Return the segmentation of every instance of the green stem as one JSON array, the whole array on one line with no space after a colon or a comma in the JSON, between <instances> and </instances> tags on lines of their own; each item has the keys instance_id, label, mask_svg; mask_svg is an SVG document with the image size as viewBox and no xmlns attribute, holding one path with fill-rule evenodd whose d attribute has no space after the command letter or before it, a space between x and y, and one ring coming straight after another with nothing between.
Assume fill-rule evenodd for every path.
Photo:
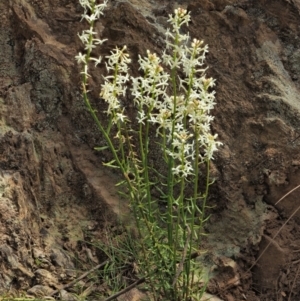
<instances>
[{"instance_id":1,"label":"green stem","mask_svg":"<svg viewBox=\"0 0 300 301\"><path fill-rule=\"evenodd\" d=\"M199 190L198 184L199 182L199 147L200 149L199 142L199 131L195 129L195 152L194 173L194 177L193 181L194 187L194 191L193 196L191 200L192 204L191 203L192 208L191 219L189 224L191 232L190 237L190 246L188 252L186 266L185 265L186 269L185 271L187 276L187 282L185 295L185 299L186 301L189 297L189 290L191 285L192 285L194 278L194 271L192 274L192 278L190 282L191 264L191 256L193 247L194 235L195 216L196 214L197 202L199 194L198 190Z\"/></svg>"},{"instance_id":2,"label":"green stem","mask_svg":"<svg viewBox=\"0 0 300 301\"><path fill-rule=\"evenodd\" d=\"M200 219L200 229L202 230L203 225L205 220L205 211L208 194L209 190L209 186L211 185L209 178L210 172L210 162L208 159L206 162L206 184L205 191L203 199L201 212Z\"/></svg>"},{"instance_id":3,"label":"green stem","mask_svg":"<svg viewBox=\"0 0 300 301\"><path fill-rule=\"evenodd\" d=\"M148 110L146 123L145 136L144 140L145 152L144 160L143 165L144 169L144 173L146 188L147 195L148 213L149 219L152 224L153 222L153 214L152 210L153 210L151 202L151 198L150 185L151 187L149 176L148 155L149 157L149 121L148 121L150 117L150 107Z\"/></svg>"},{"instance_id":4,"label":"green stem","mask_svg":"<svg viewBox=\"0 0 300 301\"><path fill-rule=\"evenodd\" d=\"M174 175L173 171L174 165L174 158L169 155L168 162L168 178L167 182L168 186L168 207L167 220L168 240L168 244L173 253L173 258L172 271L173 277L169 280L172 281L177 269L177 262L176 249L177 241L174 241L173 233L174 229L174 216L173 218L174 210ZM176 120L177 98L177 85L176 81L177 73L177 68L176 66L171 69L171 77L173 92L173 102L174 100L173 107L172 118L171 139L170 144L171 142L171 152L173 153L175 149L173 145L175 129ZM175 47L173 51L173 62L176 62L178 58L178 53ZM177 289L175 284L172 294L172 298L177 301ZM177 46L179 45L179 33L176 33L174 44ZM177 228L176 224L175 235L178 234L179 229Z\"/></svg>"},{"instance_id":5,"label":"green stem","mask_svg":"<svg viewBox=\"0 0 300 301\"><path fill-rule=\"evenodd\" d=\"M168 232L168 243L170 247L173 245L173 201L174 197L173 193L174 189L174 176L173 174L174 160L172 156L169 156L168 161L168 182L167 180L168 185L167 190L168 188L168 216L167 220L168 226L167 224ZM171 78L173 90L173 96L174 100L173 109L171 136L171 151L173 154L174 150L173 142L174 138L175 124L176 120L175 119L176 112L177 96L177 90L176 77L177 73L176 71L176 67L173 67L171 73ZM173 55L173 62L177 61L177 51L174 50ZM177 47L178 43L178 33L175 39L175 44ZM174 262L174 272L176 269L176 262Z\"/></svg>"}]
</instances>

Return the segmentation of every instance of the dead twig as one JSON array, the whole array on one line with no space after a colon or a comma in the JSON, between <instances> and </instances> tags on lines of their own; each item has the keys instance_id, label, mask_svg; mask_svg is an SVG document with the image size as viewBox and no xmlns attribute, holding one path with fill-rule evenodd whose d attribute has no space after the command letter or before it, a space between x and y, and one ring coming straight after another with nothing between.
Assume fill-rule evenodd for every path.
<instances>
[{"instance_id":1,"label":"dead twig","mask_svg":"<svg viewBox=\"0 0 300 301\"><path fill-rule=\"evenodd\" d=\"M297 186L291 190L276 202L275 205L276 205L280 202L286 197L294 191L300 187L300 185Z\"/></svg>"},{"instance_id":2,"label":"dead twig","mask_svg":"<svg viewBox=\"0 0 300 301\"><path fill-rule=\"evenodd\" d=\"M298 206L290 216L284 223L272 238L272 239L263 250L261 253L252 265L248 268L246 272L242 274L240 278L243 278L247 273L251 271L251 270L257 263L258 262L269 247L273 241L279 234L282 230L287 224L296 214L300 209L300 206ZM275 204L276 205L284 199L290 194L299 188L300 188L300 185L299 185L292 189L277 201ZM237 282L233 283L232 283L224 288L224 290L228 288L237 283ZM241 279L237 280L240 281L240 280Z\"/></svg>"},{"instance_id":3,"label":"dead twig","mask_svg":"<svg viewBox=\"0 0 300 301\"><path fill-rule=\"evenodd\" d=\"M70 287L72 286L79 281L84 278L91 273L96 270L101 268L106 265L109 261L110 260L107 260L102 263L96 266L90 270L86 272L79 277L75 279L69 283L60 287L60 289L55 290L50 294L47 296L52 296L58 293L59 293L59 291Z\"/></svg>"},{"instance_id":4,"label":"dead twig","mask_svg":"<svg viewBox=\"0 0 300 301\"><path fill-rule=\"evenodd\" d=\"M144 282L145 282L146 278L144 277L142 278L141 278L136 281L127 287L115 294L111 296L104 300L104 301L108 301L113 300L129 291L138 285Z\"/></svg>"},{"instance_id":5,"label":"dead twig","mask_svg":"<svg viewBox=\"0 0 300 301\"><path fill-rule=\"evenodd\" d=\"M295 215L298 212L300 208L300 206L298 206L290 216L284 223L272 238L272 239L267 245L264 249L259 256L251 266L246 272L246 273L250 271L257 263L259 260L263 255L271 244L272 242L272 240L274 240L286 225ZM276 205L278 204L290 194L296 190L300 187L300 185L299 185L292 189L277 201L275 204Z\"/></svg>"},{"instance_id":6,"label":"dead twig","mask_svg":"<svg viewBox=\"0 0 300 301\"><path fill-rule=\"evenodd\" d=\"M294 276L294 280L291 288L290 291L289 295L288 300L289 301L291 300L292 292L292 291L294 287L299 273L300 267L300 265L298 265L298 266L295 277Z\"/></svg>"}]
</instances>

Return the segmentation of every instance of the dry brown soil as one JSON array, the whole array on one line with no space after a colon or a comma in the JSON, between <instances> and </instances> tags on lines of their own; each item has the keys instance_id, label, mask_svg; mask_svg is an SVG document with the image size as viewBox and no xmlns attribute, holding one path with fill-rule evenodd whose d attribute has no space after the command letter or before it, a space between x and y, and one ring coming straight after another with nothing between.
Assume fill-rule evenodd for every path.
<instances>
[{"instance_id":1,"label":"dry brown soil","mask_svg":"<svg viewBox=\"0 0 300 301\"><path fill-rule=\"evenodd\" d=\"M239 300L255 301L260 300L300 300L300 210L300 189L276 204L282 196L300 183L300 153L300 0L110 0L107 13L96 26L100 34L109 39L99 52L105 56L112 47L126 44L133 59L150 49L158 53L162 50L168 15L175 7L182 6L191 11L192 21L189 28L192 37L203 39L209 46L210 51L207 58L208 74L216 78L217 103L213 127L224 144L213 162L213 175L216 179L210 195L211 217L206 227L209 235L204 247L207 251L206 264L215 274L208 287L208 292L226 301ZM120 203L114 188L118 176L103 168L102 163L110 158L110 153L94 153L94 146L103 145L103 141L84 106L81 96L79 70L73 58L82 48L77 35L86 25L80 22L82 10L77 0L0 0L0 192L0 293L26 291L37 285L54 289L76 277L72 272L77 269L75 257L83 264L82 269L89 269L102 259L93 247L84 243L89 237L100 241L107 226L116 231L115 224L121 215L124 222L129 219L126 203ZM94 80L90 83L92 101L104 122L103 105L98 99L99 88L103 66L92 71ZM137 65L133 64L130 69L137 74ZM128 110L134 110L128 102Z\"/></svg>"}]
</instances>

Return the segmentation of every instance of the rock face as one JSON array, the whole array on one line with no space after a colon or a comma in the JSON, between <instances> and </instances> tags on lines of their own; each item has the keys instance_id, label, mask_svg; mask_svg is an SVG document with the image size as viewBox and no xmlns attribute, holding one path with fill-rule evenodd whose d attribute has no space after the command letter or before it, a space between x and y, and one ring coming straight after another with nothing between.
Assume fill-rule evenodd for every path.
<instances>
[{"instance_id":1,"label":"rock face","mask_svg":"<svg viewBox=\"0 0 300 301\"><path fill-rule=\"evenodd\" d=\"M231 0L125 1L110 0L107 14L96 24L100 35L109 39L100 51L104 56L115 46L127 45L133 60L148 49L160 53L165 41L162 34L166 29L168 15L179 5L191 10L192 22L188 28L192 37L203 39L210 47L207 63L209 67L208 74L217 79L217 105L215 111L214 129L224 144L216 156L212 171L217 180L211 191L210 203L213 207L207 229L210 234L205 244L211 258L225 257L234 258L238 265L242 286L226 286L220 291L212 285L209 293L217 293L225 300L266 300L280 300L285 296L290 296L290 300L300 300L300 276L297 271L300 245L300 213L296 212L282 230L279 229L300 206L300 198L297 190L276 205L281 197L299 184L300 148L299 118L300 102L300 0L253 0L235 1ZM79 71L73 57L82 49L77 35L86 25L80 22L82 10L77 0L13 0L0 2L1 19L0 26L0 193L0 292L11 290L27 290L37 284L47 285L47 290L56 289L52 282L38 281L37 272L45 270L65 275L72 267L68 256L79 251L78 243L85 240L87 230L97 237L105 225L127 217L127 204L119 201L114 186L119 177L103 168L101 163L111 158L109 153L96 154L92 149L104 144L85 108L81 96ZM91 99L103 119L103 105L98 100L99 88L104 70L104 66L92 71ZM253 277L247 270L261 253L260 259L253 269ZM135 62L130 69L134 73L138 72ZM66 250L70 255L61 256Z\"/></svg>"}]
</instances>

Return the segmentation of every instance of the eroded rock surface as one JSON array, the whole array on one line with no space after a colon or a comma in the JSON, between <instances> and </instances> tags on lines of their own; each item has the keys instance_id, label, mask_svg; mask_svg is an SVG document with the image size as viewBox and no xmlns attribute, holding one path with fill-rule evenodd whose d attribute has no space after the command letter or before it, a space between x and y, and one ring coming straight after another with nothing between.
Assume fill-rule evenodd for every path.
<instances>
[{"instance_id":1,"label":"eroded rock surface","mask_svg":"<svg viewBox=\"0 0 300 301\"><path fill-rule=\"evenodd\" d=\"M226 285L220 290L218 285L209 284L210 292L225 300L282 300L289 295L291 300L300 300L300 277L298 273L300 241L300 210L279 233L280 228L300 205L299 192L295 191L279 203L275 204L283 195L299 184L300 148L299 118L300 100L299 86L300 76L300 2L296 0L251 0L235 1L231 0L125 1L110 1L107 13L97 25L100 34L109 39L100 51L102 55L107 55L112 47L126 44L133 59L148 49L160 53L164 43L163 33L167 26L168 14L180 5L191 11L192 21L189 28L192 37L203 39L211 49L206 61L210 68L207 73L217 79L217 105L215 111L214 129L224 144L216 156L212 169L216 182L212 188L210 200L212 218L207 225L209 237L204 246L208 251L207 264L214 264L214 258L233 258L238 266L240 285ZM57 283L73 279L75 275L66 274L73 269L69 256L76 254L85 262L97 261L95 251L81 245L89 232L100 240L104 225L115 222L123 212L122 219L126 221L127 214L126 203L119 201L114 186L119 177L102 168L102 162L110 159L110 153L95 153L92 148L104 144L81 100L80 79L74 57L82 47L77 35L86 25L80 22L82 12L77 0L12 0L0 2L1 19L0 26L0 194L0 292L11 290L25 291L39 284L42 291L56 288ZM103 119L103 105L97 98L104 68L92 70L91 99ZM56 278L48 283L39 271L43 268ZM252 274L247 270L261 253L262 255ZM218 265L216 269L226 274L227 269ZM136 74L138 67L134 63L130 69ZM129 100L128 109L135 112ZM264 248L270 242L268 250L262 254Z\"/></svg>"}]
</instances>

